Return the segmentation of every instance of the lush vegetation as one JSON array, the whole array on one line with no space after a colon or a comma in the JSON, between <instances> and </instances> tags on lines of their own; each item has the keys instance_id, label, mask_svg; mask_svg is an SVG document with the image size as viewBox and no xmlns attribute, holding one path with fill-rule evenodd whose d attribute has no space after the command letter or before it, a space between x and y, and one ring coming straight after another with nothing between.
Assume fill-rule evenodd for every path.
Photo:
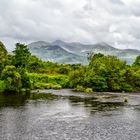
<instances>
[{"instance_id":1,"label":"lush vegetation","mask_svg":"<svg viewBox=\"0 0 140 140\"><path fill-rule=\"evenodd\" d=\"M0 43L0 91L6 91L17 92L29 90L34 89L52 89L69 88L73 88L77 91L83 91L89 93L96 91L125 91L130 92L134 91L135 92L140 91L140 56L137 57L135 61L132 66L125 64L127 63L122 61L114 56L106 56L102 54L94 54L96 55L91 54L88 58L90 63L86 66L83 66L79 64L72 64L74 65L66 64L59 64L51 62L43 61L36 57L37 56L32 56L27 46L23 44L17 43L12 55L8 53L5 47L1 41Z\"/></svg>"},{"instance_id":2,"label":"lush vegetation","mask_svg":"<svg viewBox=\"0 0 140 140\"><path fill-rule=\"evenodd\" d=\"M70 73L70 79L72 86L73 87L77 89L80 86L86 88L92 88L93 91L125 91L129 92L136 91L140 91L140 64L139 66L140 61L140 57L138 56L136 59L136 60L132 66L126 64L126 62L124 62L118 59L117 57L113 56L105 56L102 54L94 54L96 55L91 55L89 58L89 65L84 68L80 68Z\"/></svg>"}]
</instances>

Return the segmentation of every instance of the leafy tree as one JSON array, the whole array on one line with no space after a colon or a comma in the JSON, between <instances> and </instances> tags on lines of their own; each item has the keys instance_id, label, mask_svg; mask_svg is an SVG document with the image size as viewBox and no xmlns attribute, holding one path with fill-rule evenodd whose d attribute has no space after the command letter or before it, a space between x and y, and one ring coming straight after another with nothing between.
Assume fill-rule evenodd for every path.
<instances>
[{"instance_id":1,"label":"leafy tree","mask_svg":"<svg viewBox=\"0 0 140 140\"><path fill-rule=\"evenodd\" d=\"M3 43L1 41L0 44L0 75L2 71L6 64L7 56L7 51Z\"/></svg>"},{"instance_id":2,"label":"leafy tree","mask_svg":"<svg viewBox=\"0 0 140 140\"><path fill-rule=\"evenodd\" d=\"M102 77L102 76L96 74L93 70L89 69L87 69L84 80L86 84L85 85L86 87L90 87L91 88L95 91L105 91L108 89L107 80L106 82L106 77Z\"/></svg>"},{"instance_id":3,"label":"leafy tree","mask_svg":"<svg viewBox=\"0 0 140 140\"><path fill-rule=\"evenodd\" d=\"M1 77L3 81L4 80L6 88L5 90L7 91L18 92L20 91L22 87L21 78L20 74L18 73L15 66L7 66L3 69Z\"/></svg>"},{"instance_id":4,"label":"leafy tree","mask_svg":"<svg viewBox=\"0 0 140 140\"><path fill-rule=\"evenodd\" d=\"M113 91L118 91L122 90L121 84L124 80L124 75L126 67L126 63L118 59L117 57L113 56L105 56L101 54L97 54L92 57L89 65L89 69L90 69L95 72L97 76L95 77L101 77L98 79L101 79L106 82L107 82L108 90Z\"/></svg>"},{"instance_id":5,"label":"leafy tree","mask_svg":"<svg viewBox=\"0 0 140 140\"><path fill-rule=\"evenodd\" d=\"M61 65L59 69L58 68L58 73L63 74L68 74L70 70L70 68L66 65Z\"/></svg>"},{"instance_id":6,"label":"leafy tree","mask_svg":"<svg viewBox=\"0 0 140 140\"><path fill-rule=\"evenodd\" d=\"M14 56L13 64L17 67L21 67L26 68L28 66L29 62L29 61L31 54L27 46L23 44L18 43L17 42L16 47L14 51L13 50Z\"/></svg>"},{"instance_id":7,"label":"leafy tree","mask_svg":"<svg viewBox=\"0 0 140 140\"><path fill-rule=\"evenodd\" d=\"M123 91L123 90L127 91L131 91L132 89L132 88L129 83L126 79L126 71L128 67L126 64L126 62L124 62L118 59L117 57L113 56L106 56L102 54L94 54L96 55L91 55L89 58L89 64L84 70L82 67L74 71L70 72L70 82L71 82L73 87L76 87L77 85L86 87L87 88L91 88L95 91ZM138 77L138 73L137 76L135 77ZM135 82L136 84L136 81ZM138 86L138 83L137 84Z\"/></svg>"},{"instance_id":8,"label":"leafy tree","mask_svg":"<svg viewBox=\"0 0 140 140\"><path fill-rule=\"evenodd\" d=\"M80 85L84 86L84 80L85 70L81 68L82 69L78 69L73 71L69 74L69 79L72 87L77 87L75 86Z\"/></svg>"},{"instance_id":9,"label":"leafy tree","mask_svg":"<svg viewBox=\"0 0 140 140\"><path fill-rule=\"evenodd\" d=\"M137 57L134 63L132 64L135 66L140 66L140 55L138 56Z\"/></svg>"},{"instance_id":10,"label":"leafy tree","mask_svg":"<svg viewBox=\"0 0 140 140\"><path fill-rule=\"evenodd\" d=\"M91 65L95 62L93 61L99 58L104 57L104 55L100 53L96 54L92 53L90 53L88 57L89 63L89 65Z\"/></svg>"},{"instance_id":11,"label":"leafy tree","mask_svg":"<svg viewBox=\"0 0 140 140\"><path fill-rule=\"evenodd\" d=\"M43 61L38 58L35 56L31 56L29 60L28 67L29 72L40 72L40 70L44 68L45 70L44 64L43 66Z\"/></svg>"},{"instance_id":12,"label":"leafy tree","mask_svg":"<svg viewBox=\"0 0 140 140\"><path fill-rule=\"evenodd\" d=\"M125 75L125 83L128 83L129 87L131 86L131 91L139 91L140 89L140 70L139 66L131 66L127 68Z\"/></svg>"},{"instance_id":13,"label":"leafy tree","mask_svg":"<svg viewBox=\"0 0 140 140\"><path fill-rule=\"evenodd\" d=\"M27 70L21 67L18 67L17 69L18 73L22 76L21 77L22 88L26 89L30 89L31 88L31 84L30 79L26 71Z\"/></svg>"},{"instance_id":14,"label":"leafy tree","mask_svg":"<svg viewBox=\"0 0 140 140\"><path fill-rule=\"evenodd\" d=\"M13 63L14 56L12 54L8 54L7 57L6 65L12 65Z\"/></svg>"}]
</instances>

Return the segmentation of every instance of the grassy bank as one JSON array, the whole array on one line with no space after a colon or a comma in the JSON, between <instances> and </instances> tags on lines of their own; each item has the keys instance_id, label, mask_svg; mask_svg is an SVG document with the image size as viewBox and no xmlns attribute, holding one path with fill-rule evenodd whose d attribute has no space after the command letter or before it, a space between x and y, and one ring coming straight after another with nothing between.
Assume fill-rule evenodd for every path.
<instances>
[{"instance_id":1,"label":"grassy bank","mask_svg":"<svg viewBox=\"0 0 140 140\"><path fill-rule=\"evenodd\" d=\"M30 79L32 85L32 89L55 89L68 88L70 87L69 80L68 76L64 75L57 74L53 75L44 74L34 73L28 73L28 75Z\"/></svg>"}]
</instances>

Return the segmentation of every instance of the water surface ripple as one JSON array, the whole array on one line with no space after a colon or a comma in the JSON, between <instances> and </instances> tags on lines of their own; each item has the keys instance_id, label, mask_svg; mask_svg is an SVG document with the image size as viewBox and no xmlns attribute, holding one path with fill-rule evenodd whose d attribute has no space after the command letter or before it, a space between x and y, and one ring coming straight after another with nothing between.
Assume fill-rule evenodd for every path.
<instances>
[{"instance_id":1,"label":"water surface ripple","mask_svg":"<svg viewBox=\"0 0 140 140\"><path fill-rule=\"evenodd\" d=\"M129 101L127 105L123 106L117 106L117 101L114 107L110 101L108 103L102 102L98 102L93 95L86 95L82 93L74 93L69 90L50 90L48 91L44 90L36 94L32 93L31 95L26 94L22 95L8 95L0 94L0 140L140 140L140 94L130 94L126 95ZM48 95L48 92L53 93Z\"/></svg>"}]
</instances>

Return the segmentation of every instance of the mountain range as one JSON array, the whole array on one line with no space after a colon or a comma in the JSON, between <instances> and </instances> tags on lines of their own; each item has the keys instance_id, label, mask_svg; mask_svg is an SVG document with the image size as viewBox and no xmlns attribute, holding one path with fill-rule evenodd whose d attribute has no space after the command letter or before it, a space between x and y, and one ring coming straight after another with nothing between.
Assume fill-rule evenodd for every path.
<instances>
[{"instance_id":1,"label":"mountain range","mask_svg":"<svg viewBox=\"0 0 140 140\"><path fill-rule=\"evenodd\" d=\"M35 55L43 60L51 61L59 63L77 64L79 63L83 64L87 64L88 62L87 58L88 54L92 52L92 53L96 54L97 53L101 53L107 55L114 55L121 59L122 60L126 61L128 64L132 64L137 56L140 55L140 51L139 50L131 49L118 49L106 43L102 42L103 43L91 44L87 45L80 43L76 42L68 43L60 40L56 40L56 41L50 43L43 41L34 42L28 45L28 47L32 54Z\"/></svg>"}]
</instances>

